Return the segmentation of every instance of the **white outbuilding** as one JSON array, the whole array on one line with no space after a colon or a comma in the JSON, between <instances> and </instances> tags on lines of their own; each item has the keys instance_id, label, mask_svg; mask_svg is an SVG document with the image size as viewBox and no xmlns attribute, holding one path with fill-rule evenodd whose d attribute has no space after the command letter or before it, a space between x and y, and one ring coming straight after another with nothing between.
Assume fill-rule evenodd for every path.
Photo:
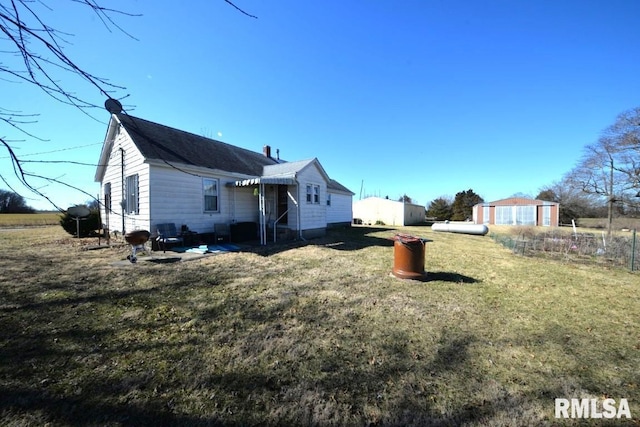
<instances>
[{"instance_id":1,"label":"white outbuilding","mask_svg":"<svg viewBox=\"0 0 640 427\"><path fill-rule=\"evenodd\" d=\"M377 197L369 197L353 202L353 214L354 222L362 222L363 224L372 225L378 224L398 226L414 225L426 222L426 211L424 206Z\"/></svg>"}]
</instances>

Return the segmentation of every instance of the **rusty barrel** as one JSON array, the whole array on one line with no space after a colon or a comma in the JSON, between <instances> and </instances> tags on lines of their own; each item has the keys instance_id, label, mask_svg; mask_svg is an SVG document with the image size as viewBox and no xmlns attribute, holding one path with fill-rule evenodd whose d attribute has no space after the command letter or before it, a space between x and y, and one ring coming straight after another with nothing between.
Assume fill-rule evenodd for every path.
<instances>
[{"instance_id":1,"label":"rusty barrel","mask_svg":"<svg viewBox=\"0 0 640 427\"><path fill-rule=\"evenodd\" d=\"M424 271L425 255L425 242L420 238L404 234L397 234L394 238L394 263L392 273L396 277L404 279L423 280L426 278L426 272Z\"/></svg>"},{"instance_id":2,"label":"rusty barrel","mask_svg":"<svg viewBox=\"0 0 640 427\"><path fill-rule=\"evenodd\" d=\"M146 230L135 230L128 233L124 236L126 241L130 244L134 246L142 245L147 242L150 236L150 232Z\"/></svg>"}]
</instances>

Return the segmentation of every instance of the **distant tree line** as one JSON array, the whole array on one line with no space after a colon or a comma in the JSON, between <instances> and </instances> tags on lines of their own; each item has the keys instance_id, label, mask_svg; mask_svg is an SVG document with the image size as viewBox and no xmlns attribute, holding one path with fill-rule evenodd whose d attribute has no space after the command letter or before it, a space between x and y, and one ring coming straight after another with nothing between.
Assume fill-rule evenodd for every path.
<instances>
[{"instance_id":1,"label":"distant tree line","mask_svg":"<svg viewBox=\"0 0 640 427\"><path fill-rule=\"evenodd\" d=\"M16 193L5 190L0 190L0 213L34 213L36 210L28 206L23 196Z\"/></svg>"},{"instance_id":2,"label":"distant tree line","mask_svg":"<svg viewBox=\"0 0 640 427\"><path fill-rule=\"evenodd\" d=\"M458 192L453 199L443 196L436 199L428 204L426 214L428 218L433 218L439 220L446 220L463 221L472 219L472 209L474 205L484 202L483 198L478 195L471 188L469 190Z\"/></svg>"}]
</instances>

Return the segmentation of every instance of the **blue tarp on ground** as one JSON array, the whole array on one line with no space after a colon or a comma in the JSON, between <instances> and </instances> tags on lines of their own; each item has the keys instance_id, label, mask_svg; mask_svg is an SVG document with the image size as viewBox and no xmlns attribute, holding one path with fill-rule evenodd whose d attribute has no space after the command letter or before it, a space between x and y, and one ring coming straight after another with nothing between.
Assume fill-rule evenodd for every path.
<instances>
[{"instance_id":1,"label":"blue tarp on ground","mask_svg":"<svg viewBox=\"0 0 640 427\"><path fill-rule=\"evenodd\" d=\"M239 250L239 247L233 244L225 243L224 244L214 245L201 245L197 247L175 247L170 250L181 253L187 252L188 253L198 253L202 254L207 253L233 252Z\"/></svg>"}]
</instances>

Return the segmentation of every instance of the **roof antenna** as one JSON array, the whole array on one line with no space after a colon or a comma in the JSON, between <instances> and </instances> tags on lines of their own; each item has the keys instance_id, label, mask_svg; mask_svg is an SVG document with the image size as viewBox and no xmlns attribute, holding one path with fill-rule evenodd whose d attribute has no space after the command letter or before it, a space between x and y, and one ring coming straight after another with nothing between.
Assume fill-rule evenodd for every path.
<instances>
[{"instance_id":1,"label":"roof antenna","mask_svg":"<svg viewBox=\"0 0 640 427\"><path fill-rule=\"evenodd\" d=\"M279 154L280 150L278 149L276 149L276 157L277 155L276 159L279 161L280 159Z\"/></svg>"}]
</instances>

